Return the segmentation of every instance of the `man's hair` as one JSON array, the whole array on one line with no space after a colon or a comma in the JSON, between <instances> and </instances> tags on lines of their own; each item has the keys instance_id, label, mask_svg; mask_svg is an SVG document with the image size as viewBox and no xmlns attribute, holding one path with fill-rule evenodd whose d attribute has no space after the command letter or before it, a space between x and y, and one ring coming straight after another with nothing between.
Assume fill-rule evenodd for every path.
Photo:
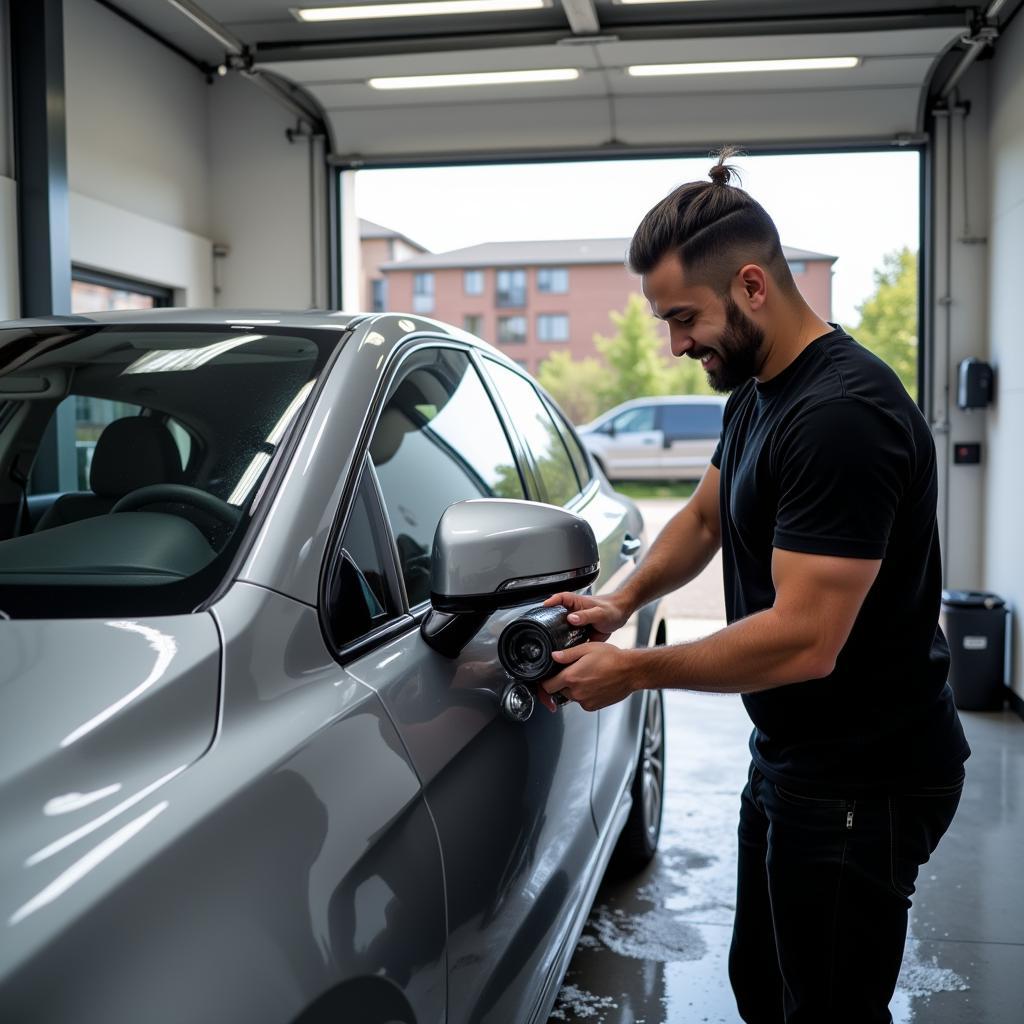
<instances>
[{"instance_id":1,"label":"man's hair","mask_svg":"<svg viewBox=\"0 0 1024 1024\"><path fill-rule=\"evenodd\" d=\"M724 162L737 154L736 148L728 147L717 153L718 161L709 172L710 181L696 181L680 185L646 214L632 237L627 254L627 264L634 273L641 275L650 272L669 251L677 253L687 274L688 283L708 285L720 295L725 295L736 272L748 262L764 267L782 288L788 291L796 290L776 226L762 206L741 188L729 183L733 177L739 178L736 169Z\"/></svg>"}]
</instances>

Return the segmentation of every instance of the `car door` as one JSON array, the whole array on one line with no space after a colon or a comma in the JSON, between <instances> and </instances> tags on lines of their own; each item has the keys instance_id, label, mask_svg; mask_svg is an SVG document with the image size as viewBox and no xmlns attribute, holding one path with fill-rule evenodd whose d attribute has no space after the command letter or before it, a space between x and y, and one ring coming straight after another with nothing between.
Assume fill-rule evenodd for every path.
<instances>
[{"instance_id":1,"label":"car door","mask_svg":"<svg viewBox=\"0 0 1024 1024\"><path fill-rule=\"evenodd\" d=\"M656 419L656 405L636 406L617 415L611 422L611 435L606 448L606 469L610 478L657 477L662 456L663 436Z\"/></svg>"},{"instance_id":2,"label":"car door","mask_svg":"<svg viewBox=\"0 0 1024 1024\"><path fill-rule=\"evenodd\" d=\"M666 479L698 479L709 464L721 432L724 402L708 401L665 403L659 410L659 424L663 433L662 464Z\"/></svg>"},{"instance_id":3,"label":"car door","mask_svg":"<svg viewBox=\"0 0 1024 1024\"><path fill-rule=\"evenodd\" d=\"M541 399L529 380L504 365L486 359L487 370L526 447L548 502L564 506L589 521L598 541L602 570L592 589L596 594L609 594L618 588L634 567L642 545L642 521L634 505L590 481L589 466L569 425ZM634 768L643 695L638 694L598 712L598 739L592 786L592 800L597 828L602 834L613 825L623 792L629 784ZM637 644L638 613L634 614L612 639L617 646L629 648Z\"/></svg>"},{"instance_id":4,"label":"car door","mask_svg":"<svg viewBox=\"0 0 1024 1024\"><path fill-rule=\"evenodd\" d=\"M365 473L376 488L409 615L408 628L376 645L339 652L350 674L378 692L420 777L442 850L447 896L449 1021L526 1021L532 1018L545 977L554 971L560 951L571 942L597 862L596 832L590 806L590 783L597 741L597 719L573 705L553 714L538 706L530 720L516 723L503 716L498 703L509 680L496 659L500 631L524 609L510 609L494 614L457 658L448 658L427 647L418 629L429 607L432 539L440 514L454 501L483 497L529 498L512 445L479 374L465 350L436 343L412 351L398 368L373 431Z\"/></svg>"}]
</instances>

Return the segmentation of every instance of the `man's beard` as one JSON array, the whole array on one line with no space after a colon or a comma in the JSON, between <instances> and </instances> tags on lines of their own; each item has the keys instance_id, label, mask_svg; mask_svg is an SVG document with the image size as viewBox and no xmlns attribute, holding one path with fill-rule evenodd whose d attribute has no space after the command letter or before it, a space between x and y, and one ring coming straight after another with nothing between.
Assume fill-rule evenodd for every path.
<instances>
[{"instance_id":1,"label":"man's beard","mask_svg":"<svg viewBox=\"0 0 1024 1024\"><path fill-rule=\"evenodd\" d=\"M726 317L726 326L717 341L718 368L706 371L709 384L716 391L722 393L731 392L756 374L759 367L761 349L765 338L764 330L745 316L739 307L730 297L726 297L725 303Z\"/></svg>"}]
</instances>

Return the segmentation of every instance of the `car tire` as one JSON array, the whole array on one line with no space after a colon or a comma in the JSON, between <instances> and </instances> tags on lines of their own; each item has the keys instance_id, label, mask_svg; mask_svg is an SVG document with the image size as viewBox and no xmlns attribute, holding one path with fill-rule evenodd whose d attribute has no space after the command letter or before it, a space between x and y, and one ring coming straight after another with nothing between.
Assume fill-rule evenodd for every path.
<instances>
[{"instance_id":1,"label":"car tire","mask_svg":"<svg viewBox=\"0 0 1024 1024\"><path fill-rule=\"evenodd\" d=\"M611 859L609 870L615 877L623 877L637 873L649 864L656 852L660 836L665 785L664 758L665 743L663 694L661 690L648 691L645 704L642 737L631 790L632 807Z\"/></svg>"}]
</instances>

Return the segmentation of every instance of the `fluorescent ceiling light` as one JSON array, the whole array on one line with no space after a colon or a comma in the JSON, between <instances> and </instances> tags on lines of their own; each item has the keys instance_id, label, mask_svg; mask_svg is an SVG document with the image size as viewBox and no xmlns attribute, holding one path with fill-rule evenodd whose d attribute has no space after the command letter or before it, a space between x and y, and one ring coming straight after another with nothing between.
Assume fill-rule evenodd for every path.
<instances>
[{"instance_id":1,"label":"fluorescent ceiling light","mask_svg":"<svg viewBox=\"0 0 1024 1024\"><path fill-rule=\"evenodd\" d=\"M860 59L856 57L830 57L822 58L771 59L767 60L709 62L673 64L634 65L627 68L628 74L635 77L674 75L698 75L736 73L753 73L783 71L843 69L858 67Z\"/></svg>"},{"instance_id":2,"label":"fluorescent ceiling light","mask_svg":"<svg viewBox=\"0 0 1024 1024\"><path fill-rule=\"evenodd\" d=\"M581 73L575 68L560 68L494 72L467 73L377 78L370 79L367 84L373 88L383 90L496 85L563 81L576 80Z\"/></svg>"},{"instance_id":3,"label":"fluorescent ceiling light","mask_svg":"<svg viewBox=\"0 0 1024 1024\"><path fill-rule=\"evenodd\" d=\"M421 0L421 2L408 2L352 5L325 7L292 8L292 12L299 20L307 22L320 22L354 20L499 12L538 9L547 6L546 0Z\"/></svg>"}]
</instances>

